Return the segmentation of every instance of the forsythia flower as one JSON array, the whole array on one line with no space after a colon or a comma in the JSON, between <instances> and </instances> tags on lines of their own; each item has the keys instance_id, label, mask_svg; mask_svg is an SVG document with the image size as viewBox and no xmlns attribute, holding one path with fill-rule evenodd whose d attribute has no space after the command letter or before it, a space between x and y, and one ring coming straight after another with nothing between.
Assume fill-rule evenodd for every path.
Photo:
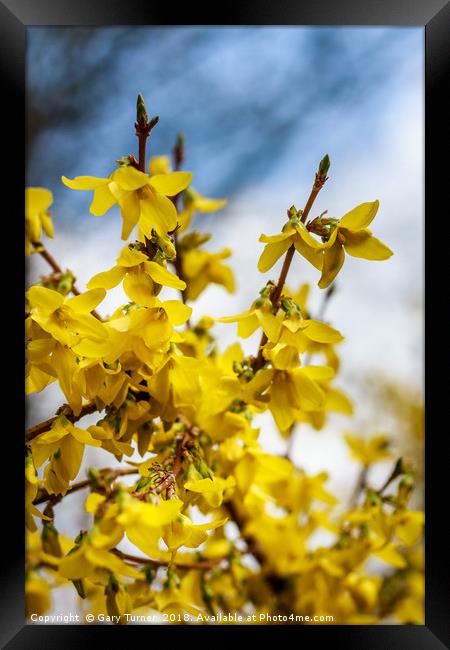
<instances>
[{"instance_id":1,"label":"forsythia flower","mask_svg":"<svg viewBox=\"0 0 450 650\"><path fill-rule=\"evenodd\" d=\"M131 300L139 304L145 304L149 297L156 294L162 285L181 290L186 289L186 283L166 269L163 265L148 259L148 255L134 245L130 244L123 249L117 260L117 264L109 270L97 274L87 284L88 289L102 288L107 290L117 286L122 280L125 292Z\"/></svg>"},{"instance_id":2,"label":"forsythia flower","mask_svg":"<svg viewBox=\"0 0 450 650\"><path fill-rule=\"evenodd\" d=\"M352 454L362 465L362 473L348 507L330 493L327 472L308 473L288 457L295 423L322 430L330 411L351 415L353 403L333 382L340 364L334 348L344 339L339 331L307 309L308 285L293 293L285 285L289 265L297 251L323 273L319 286L328 287L341 267L346 253L369 259L384 259L392 253L367 230L377 211L379 202L364 203L337 220L322 215L307 221L313 201L326 181L330 162L327 155L321 160L304 213L292 206L281 234L260 237L266 245L257 265L264 273L287 252L279 282L268 281L248 310L217 320L236 323L239 336L245 338L262 328L261 345L247 352L235 341L222 350L213 332L214 318L196 313L184 303L196 299L211 282L234 291L234 274L223 262L231 254L227 248L214 254L201 249L211 236L193 230L184 234L195 212L214 212L224 206L225 199L207 199L190 187L191 173L171 170L168 157L151 158L148 174L141 171L146 141L159 118L148 119L144 99L138 96L135 127L139 142L139 164L131 154L118 160L120 166L107 178L80 177L62 182L74 189L95 191L90 211L99 217L116 204L121 208L123 240L137 227L137 240L121 248L114 266L91 277L85 293L75 296L73 272L53 273L28 289L26 306L27 392L43 391L55 379L67 401L51 419L26 431L25 486L26 526L26 591L28 616L52 609L50 589L77 590L80 614L92 613L99 620L125 625L128 614L149 615L170 622L187 622L186 612L198 623L229 622L238 614L248 624L249 616L283 616L283 622L298 622L295 617L333 616L333 624L423 623L423 511L409 508L416 477L400 457L378 489L373 488L370 466L389 457L387 436L345 436ZM42 230L53 236L48 210L52 193L40 188L27 188L27 252L37 245ZM66 494L84 494L83 528L73 542L57 531L67 521ZM278 454L266 451L260 429L271 415L287 446ZM109 290L121 284L129 300L101 319L94 310ZM78 479L86 445L100 465L87 468L87 480ZM184 160L184 139L180 134L173 151L176 169ZM419 418L417 409L402 420L415 424ZM182 292L179 297L166 300L166 288ZM325 292L321 313L334 288ZM310 358L320 353L322 365ZM98 413L85 424L85 415Z\"/></svg>"},{"instance_id":3,"label":"forsythia flower","mask_svg":"<svg viewBox=\"0 0 450 650\"><path fill-rule=\"evenodd\" d=\"M222 260L229 258L231 254L230 249L226 248L221 251L216 253L210 253L206 251L197 249L191 249L182 254L182 259L183 275L187 282L186 297L189 300L195 300L206 287L210 283L221 285L230 293L235 292L235 282L232 270L227 265L223 264Z\"/></svg>"},{"instance_id":4,"label":"forsythia flower","mask_svg":"<svg viewBox=\"0 0 450 650\"><path fill-rule=\"evenodd\" d=\"M354 458L366 466L379 461L385 460L391 457L391 453L388 451L389 441L384 435L379 435L369 439L364 439L360 437L348 434L344 437Z\"/></svg>"},{"instance_id":5,"label":"forsythia flower","mask_svg":"<svg viewBox=\"0 0 450 650\"><path fill-rule=\"evenodd\" d=\"M178 232L183 232L188 228L195 212L206 213L211 213L219 210L227 203L226 199L213 199L205 197L193 188L189 187L184 191L183 198L184 206L178 217L180 225ZM172 173L169 157L165 156L156 156L150 159L150 174L168 174Z\"/></svg>"},{"instance_id":6,"label":"forsythia flower","mask_svg":"<svg viewBox=\"0 0 450 650\"><path fill-rule=\"evenodd\" d=\"M104 298L107 293L102 289L92 290L76 296L68 298L53 290L38 286L33 286L27 291L27 296L30 307L30 318L37 323L56 340L64 345L72 347L85 338L97 341L101 341L107 338L107 331L104 325L90 314Z\"/></svg>"},{"instance_id":7,"label":"forsythia flower","mask_svg":"<svg viewBox=\"0 0 450 650\"><path fill-rule=\"evenodd\" d=\"M28 255L34 250L33 244L40 242L41 236L42 229L48 237L53 238L54 234L53 224L48 209L53 201L53 197L52 192L44 188L28 187L25 191L25 254Z\"/></svg>"},{"instance_id":8,"label":"forsythia flower","mask_svg":"<svg viewBox=\"0 0 450 650\"><path fill-rule=\"evenodd\" d=\"M35 438L31 443L34 462L38 469L48 458L51 462L46 466L44 474L44 483L48 492L52 494L65 494L69 486L70 481L74 479L78 474L86 444L96 447L100 446L100 442L94 439L88 431L79 428L70 423L65 416L60 416L53 424L51 429Z\"/></svg>"},{"instance_id":9,"label":"forsythia flower","mask_svg":"<svg viewBox=\"0 0 450 650\"><path fill-rule=\"evenodd\" d=\"M166 236L168 232L174 231L177 225L177 213L174 204L168 197L175 196L190 184L192 177L191 172L173 172L150 176L130 165L122 165L112 173L109 178L99 178L87 176L80 176L71 180L63 176L62 180L65 185L76 190L94 190L94 197L90 207L91 213L96 216L103 216L115 203L119 204L123 220L122 239L127 240L136 224L147 237L151 238L153 228L162 237Z\"/></svg>"},{"instance_id":10,"label":"forsythia flower","mask_svg":"<svg viewBox=\"0 0 450 650\"><path fill-rule=\"evenodd\" d=\"M371 260L384 260L389 258L393 253L385 244L373 236L368 227L378 211L379 201L360 204L342 217L334 227L328 240L324 245L322 273L319 283L320 288L327 288L337 275L345 260L345 252L351 256Z\"/></svg>"},{"instance_id":11,"label":"forsythia flower","mask_svg":"<svg viewBox=\"0 0 450 650\"><path fill-rule=\"evenodd\" d=\"M262 234L258 240L266 244L258 262L258 269L263 273L267 272L288 249L293 245L299 253L320 270L322 265L323 249L323 245L316 241L308 231L305 225L296 214L285 225L281 234L270 236Z\"/></svg>"}]
</instances>

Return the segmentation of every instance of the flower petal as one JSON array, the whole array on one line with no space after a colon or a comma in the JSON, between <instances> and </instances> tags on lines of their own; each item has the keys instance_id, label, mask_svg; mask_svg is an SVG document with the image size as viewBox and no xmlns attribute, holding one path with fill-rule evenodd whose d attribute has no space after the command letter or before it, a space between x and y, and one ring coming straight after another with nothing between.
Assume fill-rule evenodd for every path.
<instances>
[{"instance_id":1,"label":"flower petal","mask_svg":"<svg viewBox=\"0 0 450 650\"><path fill-rule=\"evenodd\" d=\"M172 201L160 193L152 192L152 194L141 201L141 213L139 225L145 235L150 239L152 235L152 228L154 228L161 237L165 237L167 233L174 230L177 224L177 214L176 209Z\"/></svg>"},{"instance_id":2,"label":"flower petal","mask_svg":"<svg viewBox=\"0 0 450 650\"><path fill-rule=\"evenodd\" d=\"M368 227L374 218L378 210L379 202L377 199L376 201L363 203L354 208L342 217L339 222L339 227L345 227L352 231L358 231Z\"/></svg>"},{"instance_id":3,"label":"flower petal","mask_svg":"<svg viewBox=\"0 0 450 650\"><path fill-rule=\"evenodd\" d=\"M305 373L303 369L297 369L291 372L291 376L299 399L303 410L314 410L319 409L323 406L325 399L324 393L314 381Z\"/></svg>"},{"instance_id":4,"label":"flower petal","mask_svg":"<svg viewBox=\"0 0 450 650\"><path fill-rule=\"evenodd\" d=\"M94 310L97 306L106 296L106 291L102 288L96 288L71 298L66 298L65 304L69 306L77 313L84 314L88 314Z\"/></svg>"},{"instance_id":5,"label":"flower petal","mask_svg":"<svg viewBox=\"0 0 450 650\"><path fill-rule=\"evenodd\" d=\"M146 261L144 264L145 272L151 277L153 281L159 284L176 289L183 290L186 288L186 283L169 271L169 270L153 261Z\"/></svg>"},{"instance_id":6,"label":"flower petal","mask_svg":"<svg viewBox=\"0 0 450 650\"><path fill-rule=\"evenodd\" d=\"M192 180L192 172L185 172L179 171L177 172L172 172L164 174L157 174L150 177L150 185L158 192L166 196L174 196L188 187L188 186Z\"/></svg>"},{"instance_id":7,"label":"flower petal","mask_svg":"<svg viewBox=\"0 0 450 650\"><path fill-rule=\"evenodd\" d=\"M304 223L300 222L296 227L297 232L305 243L309 246L314 249L320 249L320 250L324 248L323 244L315 239L310 233L307 229Z\"/></svg>"},{"instance_id":8,"label":"flower petal","mask_svg":"<svg viewBox=\"0 0 450 650\"><path fill-rule=\"evenodd\" d=\"M110 269L106 271L98 273L92 277L86 285L88 289L93 289L102 288L106 290L111 289L119 284L125 275L126 271L123 267L119 266L115 266Z\"/></svg>"},{"instance_id":9,"label":"flower petal","mask_svg":"<svg viewBox=\"0 0 450 650\"><path fill-rule=\"evenodd\" d=\"M141 214L141 207L139 198L136 192L127 192L119 198L119 203L123 220L121 239L124 240L128 239L132 231L138 222Z\"/></svg>"},{"instance_id":10,"label":"flower petal","mask_svg":"<svg viewBox=\"0 0 450 650\"><path fill-rule=\"evenodd\" d=\"M162 305L168 316L170 322L174 325L181 325L187 321L191 315L192 311L192 308L187 306L181 302L177 300L167 300Z\"/></svg>"},{"instance_id":11,"label":"flower petal","mask_svg":"<svg viewBox=\"0 0 450 650\"><path fill-rule=\"evenodd\" d=\"M290 247L292 242L288 238L277 242L271 243L267 243L258 261L258 270L263 273L267 272Z\"/></svg>"},{"instance_id":12,"label":"flower petal","mask_svg":"<svg viewBox=\"0 0 450 650\"><path fill-rule=\"evenodd\" d=\"M393 255L393 252L382 242L365 230L357 232L344 231L345 241L344 247L346 252L351 256L370 260L383 260L387 259Z\"/></svg>"},{"instance_id":13,"label":"flower petal","mask_svg":"<svg viewBox=\"0 0 450 650\"><path fill-rule=\"evenodd\" d=\"M148 184L149 180L149 176L146 174L129 165L124 165L115 170L111 177L114 182L122 189L126 191L134 191Z\"/></svg>"},{"instance_id":14,"label":"flower petal","mask_svg":"<svg viewBox=\"0 0 450 650\"><path fill-rule=\"evenodd\" d=\"M338 330L325 323L315 320L305 320L304 322L307 326L303 331L304 334L313 341L324 343L336 343L344 339Z\"/></svg>"},{"instance_id":15,"label":"flower petal","mask_svg":"<svg viewBox=\"0 0 450 650\"><path fill-rule=\"evenodd\" d=\"M61 179L64 184L68 187L75 190L94 190L102 186L106 185L110 182L110 178L101 178L89 176L78 176L73 179L72 180L62 175Z\"/></svg>"},{"instance_id":16,"label":"flower petal","mask_svg":"<svg viewBox=\"0 0 450 650\"><path fill-rule=\"evenodd\" d=\"M27 217L33 214L37 214L46 211L53 201L53 197L52 192L45 188L37 187L28 187L25 191L25 213Z\"/></svg>"},{"instance_id":17,"label":"flower petal","mask_svg":"<svg viewBox=\"0 0 450 650\"><path fill-rule=\"evenodd\" d=\"M113 205L117 203L116 199L111 192L108 185L102 185L94 190L93 200L90 206L90 212L95 216L101 216L105 214Z\"/></svg>"},{"instance_id":18,"label":"flower petal","mask_svg":"<svg viewBox=\"0 0 450 650\"><path fill-rule=\"evenodd\" d=\"M332 246L332 247L325 250L323 261L322 274L318 284L319 287L323 289L328 287L338 274L345 260L345 252L342 244L337 238Z\"/></svg>"},{"instance_id":19,"label":"flower petal","mask_svg":"<svg viewBox=\"0 0 450 650\"><path fill-rule=\"evenodd\" d=\"M124 291L132 301L140 305L148 306L153 300L154 296L153 292L154 286L152 279L145 272L141 272L137 273L128 273L125 278L123 284Z\"/></svg>"},{"instance_id":20,"label":"flower petal","mask_svg":"<svg viewBox=\"0 0 450 650\"><path fill-rule=\"evenodd\" d=\"M262 234L259 238L259 241L265 243L277 243L285 240L290 238L295 232L294 228L290 228L285 231L279 234L269 236L269 235Z\"/></svg>"},{"instance_id":21,"label":"flower petal","mask_svg":"<svg viewBox=\"0 0 450 650\"><path fill-rule=\"evenodd\" d=\"M194 210L203 213L208 213L215 212L219 210L226 205L227 201L226 199L218 199L208 198L196 193L194 201Z\"/></svg>"},{"instance_id":22,"label":"flower petal","mask_svg":"<svg viewBox=\"0 0 450 650\"><path fill-rule=\"evenodd\" d=\"M318 249L312 248L300 237L297 237L294 242L294 245L297 251L318 270L322 270L323 260L323 251Z\"/></svg>"},{"instance_id":23,"label":"flower petal","mask_svg":"<svg viewBox=\"0 0 450 650\"><path fill-rule=\"evenodd\" d=\"M64 301L64 297L57 291L36 285L30 288L27 293L27 297L30 304L31 308L36 308L43 317L48 316L61 306Z\"/></svg>"}]
</instances>

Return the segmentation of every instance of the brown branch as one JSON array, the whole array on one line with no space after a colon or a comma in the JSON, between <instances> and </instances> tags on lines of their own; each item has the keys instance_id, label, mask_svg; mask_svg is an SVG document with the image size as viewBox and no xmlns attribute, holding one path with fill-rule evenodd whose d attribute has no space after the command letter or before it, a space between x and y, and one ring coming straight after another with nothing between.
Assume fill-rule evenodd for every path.
<instances>
[{"instance_id":1,"label":"brown branch","mask_svg":"<svg viewBox=\"0 0 450 650\"><path fill-rule=\"evenodd\" d=\"M172 152L173 153L174 169L175 171L179 171L185 158L184 138L179 134ZM173 234L173 241L177 255L173 261L173 265L177 276L181 280L187 284L183 269L183 267L177 234L176 230ZM178 202L183 192L180 192L171 199L178 213ZM182 301L185 305L187 301L186 294L186 289L180 291ZM190 329L191 325L189 318L186 323L187 328Z\"/></svg>"},{"instance_id":2,"label":"brown branch","mask_svg":"<svg viewBox=\"0 0 450 650\"><path fill-rule=\"evenodd\" d=\"M355 487L349 502L349 507L353 507L357 504L359 496L367 487L367 478L369 466L364 465L361 470L358 477L357 483Z\"/></svg>"},{"instance_id":3,"label":"brown branch","mask_svg":"<svg viewBox=\"0 0 450 650\"><path fill-rule=\"evenodd\" d=\"M33 426L26 430L25 437L26 442L29 442L39 435L49 430L54 422L59 416L59 413L53 417L45 421ZM73 412L66 414L67 419L72 423L76 422L86 415L93 413L99 410L94 402L92 402L83 406L79 414L75 415Z\"/></svg>"},{"instance_id":4,"label":"brown branch","mask_svg":"<svg viewBox=\"0 0 450 650\"><path fill-rule=\"evenodd\" d=\"M50 502L52 506L62 500L65 496L81 490L92 485L92 479L86 479L72 485L71 485L65 495L60 494L58 495L50 494L45 490L40 493L37 498L33 501L33 505L38 505L46 502ZM134 467L127 468L117 468L119 469L104 468L97 471L101 474L103 478L111 477L113 480L118 477L121 476L131 475L139 473L138 469Z\"/></svg>"},{"instance_id":5,"label":"brown branch","mask_svg":"<svg viewBox=\"0 0 450 650\"><path fill-rule=\"evenodd\" d=\"M292 244L286 253L281 271L278 280L271 293L270 299L272 303L274 314L277 311L284 286L295 251L295 246ZM314 202L318 194L327 180L326 174L316 173L314 183L310 194L302 214L301 219L302 223L305 223ZM264 332L259 343L258 354L253 364L254 371L259 369L264 365L263 348L269 340Z\"/></svg>"},{"instance_id":6,"label":"brown branch","mask_svg":"<svg viewBox=\"0 0 450 650\"><path fill-rule=\"evenodd\" d=\"M54 273L63 274L63 272L61 268L54 258L45 247L41 242L32 242L32 244L35 249L46 261L52 269ZM80 291L73 283L70 291L76 296L80 295ZM101 322L102 318L96 310L92 310L91 314Z\"/></svg>"},{"instance_id":7,"label":"brown branch","mask_svg":"<svg viewBox=\"0 0 450 650\"><path fill-rule=\"evenodd\" d=\"M153 560L149 558L137 556L122 552L118 549L115 548L110 551L125 561L152 566L156 568L163 566L174 566L181 569L193 569L208 570L219 564L223 561L227 561L229 557L209 558L201 559L191 563L185 562L172 562L160 560Z\"/></svg>"}]
</instances>

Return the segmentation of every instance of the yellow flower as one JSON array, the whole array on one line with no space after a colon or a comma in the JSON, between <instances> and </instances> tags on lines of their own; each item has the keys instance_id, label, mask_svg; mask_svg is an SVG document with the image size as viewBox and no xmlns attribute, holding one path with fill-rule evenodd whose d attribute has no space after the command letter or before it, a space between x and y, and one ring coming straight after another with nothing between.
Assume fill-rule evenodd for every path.
<instances>
[{"instance_id":1,"label":"yellow flower","mask_svg":"<svg viewBox=\"0 0 450 650\"><path fill-rule=\"evenodd\" d=\"M94 358L102 357L104 362L111 364L127 352L136 354L137 359L153 368L154 364L159 368L164 360L164 353L169 350L171 341L175 342L182 339L173 327L181 325L187 321L193 309L176 300L160 301L154 296L146 296L145 305L134 305L118 310L105 325L108 329L109 335L105 341L99 342L85 340L74 347L74 351L83 357Z\"/></svg>"},{"instance_id":2,"label":"yellow flower","mask_svg":"<svg viewBox=\"0 0 450 650\"><path fill-rule=\"evenodd\" d=\"M173 172L150 176L130 165L122 165L112 173L109 178L98 178L87 176L79 176L72 180L63 176L62 180L65 185L76 190L94 190L94 197L90 207L90 212L96 216L103 216L114 204L119 203L123 220L122 239L128 239L132 231L137 224L147 238L151 238L153 228L163 238L177 227L177 213L174 204L168 197L175 196L190 184L192 177L191 172Z\"/></svg>"},{"instance_id":3,"label":"yellow flower","mask_svg":"<svg viewBox=\"0 0 450 650\"><path fill-rule=\"evenodd\" d=\"M30 307L30 318L39 324L41 328L50 334L55 339L64 345L72 347L85 338L96 341L101 341L107 338L108 333L104 325L90 314L104 298L107 293L102 289L92 290L76 296L68 298L56 291L39 286L33 286L27 291L27 296Z\"/></svg>"},{"instance_id":4,"label":"yellow flower","mask_svg":"<svg viewBox=\"0 0 450 650\"><path fill-rule=\"evenodd\" d=\"M183 275L187 283L186 294L186 299L191 300L197 299L201 292L211 283L217 284L222 286L230 293L234 292L235 288L235 282L232 270L229 266L223 264L223 260L231 256L231 250L226 248L216 253L212 253L194 248L185 252L181 255Z\"/></svg>"},{"instance_id":5,"label":"yellow flower","mask_svg":"<svg viewBox=\"0 0 450 650\"><path fill-rule=\"evenodd\" d=\"M26 525L28 530L32 531L36 531L37 527L32 516L36 516L44 520L50 520L50 518L40 512L33 504L33 502L37 494L40 482L37 478L37 473L34 464L31 449L26 447L25 464L25 493L26 515Z\"/></svg>"},{"instance_id":6,"label":"yellow flower","mask_svg":"<svg viewBox=\"0 0 450 650\"><path fill-rule=\"evenodd\" d=\"M25 189L25 254L28 255L34 250L33 243L40 242L42 229L48 237L53 238L54 234L52 221L48 209L53 201L53 196L51 192L44 188L30 187Z\"/></svg>"},{"instance_id":7,"label":"yellow flower","mask_svg":"<svg viewBox=\"0 0 450 650\"><path fill-rule=\"evenodd\" d=\"M185 190L183 197L184 204L183 209L178 216L178 220L180 225L177 232L180 233L186 230L189 226L195 212L208 213L215 212L221 209L227 203L226 199L213 199L205 197L193 188L190 187ZM168 174L172 173L171 168L170 161L167 156L156 156L150 159L150 171L151 175L156 174Z\"/></svg>"},{"instance_id":8,"label":"yellow flower","mask_svg":"<svg viewBox=\"0 0 450 650\"><path fill-rule=\"evenodd\" d=\"M284 318L284 314L280 309L275 316L272 312L272 306L270 302L257 299L253 304L251 308L241 313L216 319L218 322L225 323L238 322L237 333L241 338L248 338L261 326L265 334L270 341L277 342L281 331L282 322Z\"/></svg>"},{"instance_id":9,"label":"yellow flower","mask_svg":"<svg viewBox=\"0 0 450 650\"><path fill-rule=\"evenodd\" d=\"M220 477L206 478L195 480L188 480L184 485L185 489L193 492L201 494L206 503L212 508L218 508L223 502L224 492L235 485L235 480L233 476L229 476L226 480Z\"/></svg>"},{"instance_id":10,"label":"yellow flower","mask_svg":"<svg viewBox=\"0 0 450 650\"><path fill-rule=\"evenodd\" d=\"M168 526L179 518L183 502L179 499L175 498L167 500L162 500L158 503L149 503L124 495L120 507L120 512L117 517L117 521L124 529L129 540L138 548L150 557L159 558L165 553L159 547L158 542Z\"/></svg>"},{"instance_id":11,"label":"yellow flower","mask_svg":"<svg viewBox=\"0 0 450 650\"><path fill-rule=\"evenodd\" d=\"M186 289L186 283L173 274L163 265L149 259L147 254L134 245L129 243L122 251L117 260L117 264L109 270L96 274L87 284L88 289L102 288L107 290L117 286L122 280L125 292L131 300L139 304L146 304L149 298L158 293L162 285L181 290Z\"/></svg>"},{"instance_id":12,"label":"yellow flower","mask_svg":"<svg viewBox=\"0 0 450 650\"><path fill-rule=\"evenodd\" d=\"M163 538L169 549L173 553L181 546L185 546L189 548L196 548L202 544L208 537L208 530L212 530L222 526L229 520L225 518L201 524L193 524L190 518L183 514L179 513L177 519L169 524L164 529Z\"/></svg>"},{"instance_id":13,"label":"yellow flower","mask_svg":"<svg viewBox=\"0 0 450 650\"><path fill-rule=\"evenodd\" d=\"M169 578L165 587L162 591L155 592L154 596L157 607L161 612L177 614L186 612L196 617L200 614L205 613L205 606L203 597L201 584L202 580L201 572L193 570L191 570L181 579L181 583L177 584L174 578Z\"/></svg>"},{"instance_id":14,"label":"yellow flower","mask_svg":"<svg viewBox=\"0 0 450 650\"><path fill-rule=\"evenodd\" d=\"M395 535L401 542L407 546L413 546L422 538L425 514L421 511L408 511L407 509L398 511L392 515L392 524L395 528Z\"/></svg>"},{"instance_id":15,"label":"yellow flower","mask_svg":"<svg viewBox=\"0 0 450 650\"><path fill-rule=\"evenodd\" d=\"M322 274L318 284L320 288L327 288L338 274L345 260L345 252L351 256L371 260L385 260L394 254L385 244L373 236L368 227L374 218L378 210L379 202L375 201L360 204L342 217L335 226L328 241L324 245L324 252Z\"/></svg>"},{"instance_id":16,"label":"yellow flower","mask_svg":"<svg viewBox=\"0 0 450 650\"><path fill-rule=\"evenodd\" d=\"M31 443L34 462L36 467L40 467L47 459L51 459L44 472L44 483L48 492L52 494L66 493L70 483L78 474L86 444L96 447L100 447L100 442L94 439L89 432L74 426L65 416L60 416L55 421L50 429L36 437Z\"/></svg>"},{"instance_id":17,"label":"yellow flower","mask_svg":"<svg viewBox=\"0 0 450 650\"><path fill-rule=\"evenodd\" d=\"M216 212L221 209L226 205L227 201L226 199L215 199L205 197L193 188L188 188L184 195L184 204L183 209L179 216L181 224L179 231L181 232L187 229L191 222L193 216L196 212L205 213L209 213Z\"/></svg>"},{"instance_id":18,"label":"yellow flower","mask_svg":"<svg viewBox=\"0 0 450 650\"><path fill-rule=\"evenodd\" d=\"M115 574L126 576L137 580L141 580L145 579L145 575L129 565L108 550L95 545L95 532L86 534L79 545L75 546L73 550L61 560L59 567L59 573L64 577L71 580L80 580L87 577L93 580L97 570L106 570Z\"/></svg>"},{"instance_id":19,"label":"yellow flower","mask_svg":"<svg viewBox=\"0 0 450 650\"><path fill-rule=\"evenodd\" d=\"M365 466L390 458L392 454L388 451L389 443L388 438L384 435L375 436L369 439L365 439L361 437L348 434L345 435L345 439L352 453L353 457Z\"/></svg>"},{"instance_id":20,"label":"yellow flower","mask_svg":"<svg viewBox=\"0 0 450 650\"><path fill-rule=\"evenodd\" d=\"M308 231L305 225L298 219L288 221L283 228L283 233L271 236L261 235L258 240L266 244L258 262L258 269L263 273L267 272L290 247L294 245L297 251L319 270L321 269L323 256L323 245L316 241Z\"/></svg>"}]
</instances>

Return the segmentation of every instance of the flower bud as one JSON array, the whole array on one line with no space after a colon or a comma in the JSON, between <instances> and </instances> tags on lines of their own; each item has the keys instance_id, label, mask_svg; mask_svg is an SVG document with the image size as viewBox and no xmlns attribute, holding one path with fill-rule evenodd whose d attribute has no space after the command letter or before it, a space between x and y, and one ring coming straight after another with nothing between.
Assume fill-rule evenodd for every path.
<instances>
[{"instance_id":1,"label":"flower bud","mask_svg":"<svg viewBox=\"0 0 450 650\"><path fill-rule=\"evenodd\" d=\"M319 164L318 175L321 177L325 178L329 170L330 166L330 159L327 153L320 162Z\"/></svg>"},{"instance_id":2,"label":"flower bud","mask_svg":"<svg viewBox=\"0 0 450 650\"><path fill-rule=\"evenodd\" d=\"M143 96L139 93L137 100L137 122L144 122L146 125L148 121L148 117L145 102Z\"/></svg>"}]
</instances>

